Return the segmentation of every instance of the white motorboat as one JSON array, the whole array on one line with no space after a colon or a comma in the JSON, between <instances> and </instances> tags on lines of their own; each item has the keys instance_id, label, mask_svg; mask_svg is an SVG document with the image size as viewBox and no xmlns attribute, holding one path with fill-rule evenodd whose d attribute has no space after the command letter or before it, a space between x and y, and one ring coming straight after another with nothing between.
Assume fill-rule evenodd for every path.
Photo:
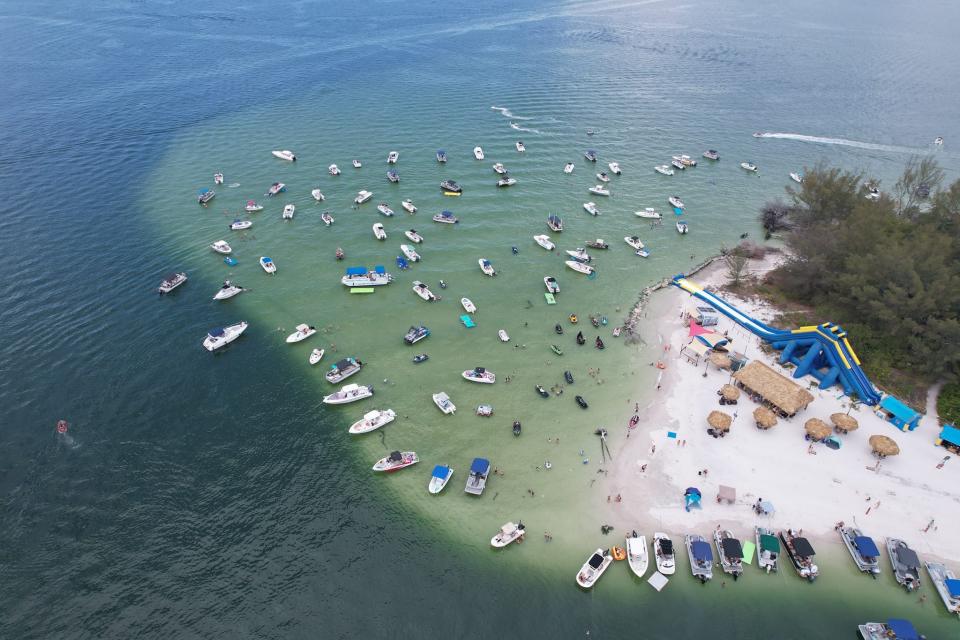
<instances>
[{"instance_id":1,"label":"white motorboat","mask_svg":"<svg viewBox=\"0 0 960 640\"><path fill-rule=\"evenodd\" d=\"M493 170L498 174L503 175L507 173L507 171L504 166L503 164L498 162L493 165Z\"/></svg>"},{"instance_id":2,"label":"white motorboat","mask_svg":"<svg viewBox=\"0 0 960 640\"><path fill-rule=\"evenodd\" d=\"M635 250L640 250L644 248L644 245L641 240L638 236L628 236L623 239L629 246Z\"/></svg>"},{"instance_id":3,"label":"white motorboat","mask_svg":"<svg viewBox=\"0 0 960 640\"><path fill-rule=\"evenodd\" d=\"M588 161L593 162L597 162L598 156L597 151L589 149L584 152L584 156Z\"/></svg>"},{"instance_id":4,"label":"white motorboat","mask_svg":"<svg viewBox=\"0 0 960 640\"><path fill-rule=\"evenodd\" d=\"M947 610L951 613L960 614L960 581L954 573L944 564L927 561L924 563L928 573L935 588L942 600Z\"/></svg>"},{"instance_id":5,"label":"white motorboat","mask_svg":"<svg viewBox=\"0 0 960 640\"><path fill-rule=\"evenodd\" d=\"M414 229L411 229L404 232L405 236L411 241L418 244L422 242L423 240L422 236Z\"/></svg>"},{"instance_id":6,"label":"white motorboat","mask_svg":"<svg viewBox=\"0 0 960 640\"><path fill-rule=\"evenodd\" d=\"M677 220L675 225L677 230L679 234L684 235L688 233L689 229L688 225L685 221L681 220Z\"/></svg>"},{"instance_id":7,"label":"white motorboat","mask_svg":"<svg viewBox=\"0 0 960 640\"><path fill-rule=\"evenodd\" d=\"M263 256L259 258L259 262L264 271L269 274L274 274L277 270L276 264L272 261L271 257Z\"/></svg>"},{"instance_id":8,"label":"white motorboat","mask_svg":"<svg viewBox=\"0 0 960 640\"><path fill-rule=\"evenodd\" d=\"M655 531L653 541L654 558L657 567L657 571L664 575L674 575L676 566L675 554L672 541L667 534Z\"/></svg>"},{"instance_id":9,"label":"white motorboat","mask_svg":"<svg viewBox=\"0 0 960 640\"><path fill-rule=\"evenodd\" d=\"M446 465L436 465L433 470L430 481L428 485L428 489L429 493L435 495L441 493L452 477L454 470Z\"/></svg>"},{"instance_id":10,"label":"white motorboat","mask_svg":"<svg viewBox=\"0 0 960 640\"><path fill-rule=\"evenodd\" d=\"M479 266L484 274L491 277L496 275L496 272L492 264L488 259L484 258L480 258L478 261Z\"/></svg>"},{"instance_id":11,"label":"white motorboat","mask_svg":"<svg viewBox=\"0 0 960 640\"><path fill-rule=\"evenodd\" d=\"M678 161L686 167L697 167L697 161L688 155L681 155L679 156L673 156L673 159Z\"/></svg>"},{"instance_id":12,"label":"white motorboat","mask_svg":"<svg viewBox=\"0 0 960 640\"><path fill-rule=\"evenodd\" d=\"M416 213L417 209L411 199L406 199L401 202L403 208L410 214Z\"/></svg>"},{"instance_id":13,"label":"white motorboat","mask_svg":"<svg viewBox=\"0 0 960 640\"><path fill-rule=\"evenodd\" d=\"M395 164L398 160L399 156L399 152L395 151L389 151L387 158L387 162L390 164Z\"/></svg>"},{"instance_id":14,"label":"white motorboat","mask_svg":"<svg viewBox=\"0 0 960 640\"><path fill-rule=\"evenodd\" d=\"M264 208L264 206L259 204L253 200L248 200L244 208L246 212L251 213L261 212Z\"/></svg>"},{"instance_id":15,"label":"white motorboat","mask_svg":"<svg viewBox=\"0 0 960 640\"><path fill-rule=\"evenodd\" d=\"M642 535L638 535L634 530L631 535L626 536L626 548L628 563L631 570L638 578L642 578L646 572L649 564L649 555L647 545L646 537Z\"/></svg>"},{"instance_id":16,"label":"white motorboat","mask_svg":"<svg viewBox=\"0 0 960 640\"><path fill-rule=\"evenodd\" d=\"M589 275L595 272L595 270L592 266L573 260L565 261L565 265L572 270L584 274Z\"/></svg>"},{"instance_id":17,"label":"white motorboat","mask_svg":"<svg viewBox=\"0 0 960 640\"><path fill-rule=\"evenodd\" d=\"M566 250L565 253L569 256L575 260L579 262L591 262L593 257L589 255L585 248L579 247L573 250Z\"/></svg>"},{"instance_id":18,"label":"white motorboat","mask_svg":"<svg viewBox=\"0 0 960 640\"><path fill-rule=\"evenodd\" d=\"M435 156L438 163L446 163L447 159L446 152L441 149L436 152Z\"/></svg>"},{"instance_id":19,"label":"white motorboat","mask_svg":"<svg viewBox=\"0 0 960 640\"><path fill-rule=\"evenodd\" d=\"M934 145L938 146L942 146L944 142L944 141L943 137L939 136L937 137L936 137L934 141Z\"/></svg>"},{"instance_id":20,"label":"white motorboat","mask_svg":"<svg viewBox=\"0 0 960 640\"><path fill-rule=\"evenodd\" d=\"M457 194L462 193L462 187L455 181L451 179L445 179L440 183L440 187L443 192L447 195L452 194Z\"/></svg>"},{"instance_id":21,"label":"white motorboat","mask_svg":"<svg viewBox=\"0 0 960 640\"><path fill-rule=\"evenodd\" d=\"M485 156L483 150L480 146L476 146L473 150L474 157L478 160L483 160Z\"/></svg>"},{"instance_id":22,"label":"white motorboat","mask_svg":"<svg viewBox=\"0 0 960 640\"><path fill-rule=\"evenodd\" d=\"M803 178L800 174L795 172L790 172L789 176L793 181L799 184L802 184L803 180Z\"/></svg>"},{"instance_id":23,"label":"white motorboat","mask_svg":"<svg viewBox=\"0 0 960 640\"><path fill-rule=\"evenodd\" d=\"M385 426L391 422L396 418L396 414L392 409L381 410L373 410L365 414L362 418L351 425L348 432L353 435L357 435L371 432Z\"/></svg>"},{"instance_id":24,"label":"white motorboat","mask_svg":"<svg viewBox=\"0 0 960 640\"><path fill-rule=\"evenodd\" d=\"M287 204L284 208L282 214L282 219L293 219L295 212L296 208L294 204Z\"/></svg>"},{"instance_id":25,"label":"white motorboat","mask_svg":"<svg viewBox=\"0 0 960 640\"><path fill-rule=\"evenodd\" d=\"M676 195L671 195L673 196L668 197L668 203L674 207L682 210L686 208L682 200Z\"/></svg>"},{"instance_id":26,"label":"white motorboat","mask_svg":"<svg viewBox=\"0 0 960 640\"><path fill-rule=\"evenodd\" d=\"M238 323L220 328L211 329L204 340L203 345L207 351L212 352L234 341L246 330L248 323L242 321Z\"/></svg>"},{"instance_id":27,"label":"white motorboat","mask_svg":"<svg viewBox=\"0 0 960 640\"><path fill-rule=\"evenodd\" d=\"M286 341L289 344L300 342L312 336L316 333L316 328L307 324L300 324L296 326L296 331L287 336Z\"/></svg>"},{"instance_id":28,"label":"white motorboat","mask_svg":"<svg viewBox=\"0 0 960 640\"><path fill-rule=\"evenodd\" d=\"M352 166L355 168L361 168L362 166L362 162L357 159L353 159L352 162Z\"/></svg>"},{"instance_id":29,"label":"white motorboat","mask_svg":"<svg viewBox=\"0 0 960 640\"><path fill-rule=\"evenodd\" d=\"M328 168L328 173L331 175L335 176L340 175L341 172L339 168L336 164L331 164Z\"/></svg>"},{"instance_id":30,"label":"white motorboat","mask_svg":"<svg viewBox=\"0 0 960 640\"><path fill-rule=\"evenodd\" d=\"M276 158L291 162L298 160L295 155L292 151L288 150L273 150L272 155Z\"/></svg>"},{"instance_id":31,"label":"white motorboat","mask_svg":"<svg viewBox=\"0 0 960 640\"><path fill-rule=\"evenodd\" d=\"M270 186L266 195L270 197L274 196L286 190L286 185L281 182L275 182Z\"/></svg>"},{"instance_id":32,"label":"white motorboat","mask_svg":"<svg viewBox=\"0 0 960 640\"><path fill-rule=\"evenodd\" d=\"M583 204L583 209L591 215L596 216L600 215L600 212L594 202L587 202Z\"/></svg>"},{"instance_id":33,"label":"white motorboat","mask_svg":"<svg viewBox=\"0 0 960 640\"><path fill-rule=\"evenodd\" d=\"M332 225L335 221L332 215L328 212L321 213L321 219L327 227L328 226Z\"/></svg>"},{"instance_id":34,"label":"white motorboat","mask_svg":"<svg viewBox=\"0 0 960 640\"><path fill-rule=\"evenodd\" d=\"M605 196L610 196L610 191L605 188L600 184L598 184L593 187L589 188L588 191L596 195Z\"/></svg>"},{"instance_id":35,"label":"white motorboat","mask_svg":"<svg viewBox=\"0 0 960 640\"><path fill-rule=\"evenodd\" d=\"M474 495L482 495L490 470L490 465L489 460L482 458L476 458L472 461L468 479L465 486L465 492Z\"/></svg>"},{"instance_id":36,"label":"white motorboat","mask_svg":"<svg viewBox=\"0 0 960 640\"><path fill-rule=\"evenodd\" d=\"M325 353L325 349L313 349L308 359L309 364L312 366L318 364L322 359Z\"/></svg>"},{"instance_id":37,"label":"white motorboat","mask_svg":"<svg viewBox=\"0 0 960 640\"><path fill-rule=\"evenodd\" d=\"M224 176L223 173L218 171L214 175L214 181L216 185L218 185L223 184L224 180Z\"/></svg>"},{"instance_id":38,"label":"white motorboat","mask_svg":"<svg viewBox=\"0 0 960 640\"><path fill-rule=\"evenodd\" d=\"M393 170L391 170L386 173L388 180L392 183L398 183L400 180L400 176L398 172Z\"/></svg>"},{"instance_id":39,"label":"white motorboat","mask_svg":"<svg viewBox=\"0 0 960 640\"><path fill-rule=\"evenodd\" d=\"M712 578L713 555L709 543L705 541L703 537L699 535L688 535L685 536L685 542L688 552L688 557L690 562L691 572L694 577L699 579L704 583Z\"/></svg>"},{"instance_id":40,"label":"white motorboat","mask_svg":"<svg viewBox=\"0 0 960 640\"><path fill-rule=\"evenodd\" d=\"M387 238L387 234L382 224L378 222L372 225L372 230L374 235L376 239L383 241Z\"/></svg>"},{"instance_id":41,"label":"white motorboat","mask_svg":"<svg viewBox=\"0 0 960 640\"><path fill-rule=\"evenodd\" d=\"M339 383L357 373L361 370L363 363L355 358L348 357L337 361L325 375L326 380L333 384Z\"/></svg>"},{"instance_id":42,"label":"white motorboat","mask_svg":"<svg viewBox=\"0 0 960 640\"><path fill-rule=\"evenodd\" d=\"M608 162L608 167L613 174L618 175L622 174L621 168L617 162Z\"/></svg>"},{"instance_id":43,"label":"white motorboat","mask_svg":"<svg viewBox=\"0 0 960 640\"><path fill-rule=\"evenodd\" d=\"M475 313L477 310L477 308L473 302L467 297L463 297L461 300L461 304L465 311L469 313Z\"/></svg>"},{"instance_id":44,"label":"white motorboat","mask_svg":"<svg viewBox=\"0 0 960 640\"><path fill-rule=\"evenodd\" d=\"M324 195L319 188L311 190L311 195L315 200L317 202L321 202L325 200L325 196Z\"/></svg>"},{"instance_id":45,"label":"white motorboat","mask_svg":"<svg viewBox=\"0 0 960 640\"><path fill-rule=\"evenodd\" d=\"M749 162L741 162L740 167L747 171L755 173L758 171L758 167L754 164Z\"/></svg>"},{"instance_id":46,"label":"white motorboat","mask_svg":"<svg viewBox=\"0 0 960 640\"><path fill-rule=\"evenodd\" d=\"M241 293L247 289L233 284L228 280L226 280L216 294L213 296L213 300L223 300L231 298Z\"/></svg>"},{"instance_id":47,"label":"white motorboat","mask_svg":"<svg viewBox=\"0 0 960 640\"><path fill-rule=\"evenodd\" d=\"M517 182L517 180L509 175L505 175L499 179L496 183L498 187L507 187L515 185Z\"/></svg>"},{"instance_id":48,"label":"white motorboat","mask_svg":"<svg viewBox=\"0 0 960 640\"><path fill-rule=\"evenodd\" d=\"M389 455L377 461L371 469L375 472L393 472L412 465L418 463L419 459L416 453L411 451L405 452L394 451Z\"/></svg>"},{"instance_id":49,"label":"white motorboat","mask_svg":"<svg viewBox=\"0 0 960 640\"><path fill-rule=\"evenodd\" d=\"M517 152L525 152L525 146L523 142L518 140L515 144ZM940 139L941 141L941 145L942 143L942 139Z\"/></svg>"},{"instance_id":50,"label":"white motorboat","mask_svg":"<svg viewBox=\"0 0 960 640\"><path fill-rule=\"evenodd\" d=\"M600 172L596 174L595 173L596 178L601 181L601 182L606 183L610 182L610 178L606 172Z\"/></svg>"},{"instance_id":51,"label":"white motorboat","mask_svg":"<svg viewBox=\"0 0 960 640\"><path fill-rule=\"evenodd\" d=\"M341 279L341 283L346 286L351 288L358 287L367 287L384 286L392 283L392 275L388 273L382 265L376 265L373 270L368 270L364 267L351 267L346 270L346 274Z\"/></svg>"},{"instance_id":52,"label":"white motorboat","mask_svg":"<svg viewBox=\"0 0 960 640\"><path fill-rule=\"evenodd\" d=\"M215 252L224 255L228 255L232 253L232 249L226 241L222 240L219 240L212 243L209 247Z\"/></svg>"},{"instance_id":53,"label":"white motorboat","mask_svg":"<svg viewBox=\"0 0 960 640\"><path fill-rule=\"evenodd\" d=\"M768 573L772 572L777 572L778 568L779 558L781 551L779 542L773 530L759 526L755 526L755 540L758 564L760 568Z\"/></svg>"},{"instance_id":54,"label":"white motorboat","mask_svg":"<svg viewBox=\"0 0 960 640\"><path fill-rule=\"evenodd\" d=\"M716 530L714 533L714 540L721 566L724 572L733 576L735 580L743 574L743 553L742 546L739 540L734 537L731 531L727 530Z\"/></svg>"},{"instance_id":55,"label":"white motorboat","mask_svg":"<svg viewBox=\"0 0 960 640\"><path fill-rule=\"evenodd\" d=\"M418 262L421 260L421 256L409 245L405 244L401 244L400 247L403 254L412 262Z\"/></svg>"},{"instance_id":56,"label":"white motorboat","mask_svg":"<svg viewBox=\"0 0 960 640\"><path fill-rule=\"evenodd\" d=\"M502 526L495 536L491 540L491 546L495 548L503 548L507 546L511 543L520 540L525 535L525 526L521 523L515 524L511 521Z\"/></svg>"},{"instance_id":57,"label":"white motorboat","mask_svg":"<svg viewBox=\"0 0 960 640\"><path fill-rule=\"evenodd\" d=\"M238 220L233 221L229 226L231 230L242 230L249 229L253 225L252 221L248 220Z\"/></svg>"},{"instance_id":58,"label":"white motorboat","mask_svg":"<svg viewBox=\"0 0 960 640\"><path fill-rule=\"evenodd\" d=\"M583 565L578 573L576 578L578 585L584 588L589 589L593 587L602 575L613 562L613 557L604 549L598 548L588 559Z\"/></svg>"},{"instance_id":59,"label":"white motorboat","mask_svg":"<svg viewBox=\"0 0 960 640\"><path fill-rule=\"evenodd\" d=\"M654 167L655 171L663 175L669 176L673 176L675 172L667 165L658 165Z\"/></svg>"},{"instance_id":60,"label":"white motorboat","mask_svg":"<svg viewBox=\"0 0 960 640\"><path fill-rule=\"evenodd\" d=\"M896 581L910 593L920 587L920 561L915 551L904 541L896 538L888 538L886 544L889 557Z\"/></svg>"},{"instance_id":61,"label":"white motorboat","mask_svg":"<svg viewBox=\"0 0 960 640\"><path fill-rule=\"evenodd\" d=\"M879 200L881 196L881 192L877 186L871 183L866 185L866 190L867 192L865 196L866 199L873 201Z\"/></svg>"},{"instance_id":62,"label":"white motorboat","mask_svg":"<svg viewBox=\"0 0 960 640\"><path fill-rule=\"evenodd\" d=\"M343 386L340 390L323 398L323 403L328 404L335 405L351 403L357 401L373 396L373 390L372 386L365 386L354 384L348 384Z\"/></svg>"},{"instance_id":63,"label":"white motorboat","mask_svg":"<svg viewBox=\"0 0 960 640\"><path fill-rule=\"evenodd\" d=\"M368 201L372 198L373 194L372 192L365 190L360 190L354 200L355 204L362 204Z\"/></svg>"},{"instance_id":64,"label":"white motorboat","mask_svg":"<svg viewBox=\"0 0 960 640\"><path fill-rule=\"evenodd\" d=\"M575 167L574 163L567 163L564 168L564 173L569 174L573 172Z\"/></svg>"},{"instance_id":65,"label":"white motorboat","mask_svg":"<svg viewBox=\"0 0 960 640\"><path fill-rule=\"evenodd\" d=\"M510 341L510 338L508 334L505 329L500 329L498 332L498 336L500 340L500 341L505 343Z\"/></svg>"},{"instance_id":66,"label":"white motorboat","mask_svg":"<svg viewBox=\"0 0 960 640\"><path fill-rule=\"evenodd\" d=\"M547 250L551 251L555 248L555 244L551 241L549 236L545 235L536 235L532 237L538 245Z\"/></svg>"},{"instance_id":67,"label":"white motorboat","mask_svg":"<svg viewBox=\"0 0 960 640\"><path fill-rule=\"evenodd\" d=\"M386 203L382 202L377 205L377 210L382 214L387 217L392 217L394 214L394 212Z\"/></svg>"},{"instance_id":68,"label":"white motorboat","mask_svg":"<svg viewBox=\"0 0 960 640\"><path fill-rule=\"evenodd\" d=\"M647 207L642 210L635 211L635 215L642 218L655 220L659 220L662 218L661 214L651 207Z\"/></svg>"},{"instance_id":69,"label":"white motorboat","mask_svg":"<svg viewBox=\"0 0 960 640\"><path fill-rule=\"evenodd\" d=\"M683 163L676 159L673 159L670 164L676 169L681 170L681 171L686 169L686 167Z\"/></svg>"},{"instance_id":70,"label":"white motorboat","mask_svg":"<svg viewBox=\"0 0 960 640\"><path fill-rule=\"evenodd\" d=\"M487 384L494 384L496 381L496 376L493 372L489 371L482 367L477 367L472 370L466 370L462 372L462 377L471 382Z\"/></svg>"},{"instance_id":71,"label":"white motorboat","mask_svg":"<svg viewBox=\"0 0 960 640\"><path fill-rule=\"evenodd\" d=\"M450 211L445 210L433 216L432 219L435 222L447 224L457 224L459 221L457 217L453 215Z\"/></svg>"},{"instance_id":72,"label":"white motorboat","mask_svg":"<svg viewBox=\"0 0 960 640\"><path fill-rule=\"evenodd\" d=\"M427 285L420 281L415 280L412 287L413 291L422 299L429 302L437 301L438 297L434 294L432 292Z\"/></svg>"},{"instance_id":73,"label":"white motorboat","mask_svg":"<svg viewBox=\"0 0 960 640\"><path fill-rule=\"evenodd\" d=\"M543 279L547 292L555 295L556 294L560 293L560 287L555 277L551 276L547 276L543 278Z\"/></svg>"},{"instance_id":74,"label":"white motorboat","mask_svg":"<svg viewBox=\"0 0 960 640\"><path fill-rule=\"evenodd\" d=\"M880 573L879 557L880 553L874 541L869 536L865 536L860 529L853 527L838 527L838 531L857 567L860 571L875 576Z\"/></svg>"},{"instance_id":75,"label":"white motorboat","mask_svg":"<svg viewBox=\"0 0 960 640\"><path fill-rule=\"evenodd\" d=\"M715 161L720 159L719 153L715 150L707 150L702 154L704 158Z\"/></svg>"},{"instance_id":76,"label":"white motorboat","mask_svg":"<svg viewBox=\"0 0 960 640\"><path fill-rule=\"evenodd\" d=\"M445 392L433 393L432 397L434 402L441 412L448 415L455 413L456 407Z\"/></svg>"}]
</instances>

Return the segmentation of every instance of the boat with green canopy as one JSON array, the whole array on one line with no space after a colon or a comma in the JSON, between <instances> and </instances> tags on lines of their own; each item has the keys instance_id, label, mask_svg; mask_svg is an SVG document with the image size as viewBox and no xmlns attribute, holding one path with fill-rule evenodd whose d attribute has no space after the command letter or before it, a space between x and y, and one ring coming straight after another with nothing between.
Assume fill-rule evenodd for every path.
<instances>
[{"instance_id":1,"label":"boat with green canopy","mask_svg":"<svg viewBox=\"0 0 960 640\"><path fill-rule=\"evenodd\" d=\"M755 526L755 533L756 547L759 551L758 556L758 565L768 573L778 571L778 560L781 552L780 543L773 531L760 526Z\"/></svg>"}]
</instances>

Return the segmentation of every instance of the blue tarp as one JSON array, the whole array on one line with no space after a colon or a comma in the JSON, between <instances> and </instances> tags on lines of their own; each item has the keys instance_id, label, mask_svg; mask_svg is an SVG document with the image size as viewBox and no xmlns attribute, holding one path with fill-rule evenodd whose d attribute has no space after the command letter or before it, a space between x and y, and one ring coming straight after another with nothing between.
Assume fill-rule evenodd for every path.
<instances>
[{"instance_id":1,"label":"blue tarp","mask_svg":"<svg viewBox=\"0 0 960 640\"><path fill-rule=\"evenodd\" d=\"M940 439L955 445L960 446L960 429L950 425L943 427L940 433Z\"/></svg>"},{"instance_id":2,"label":"blue tarp","mask_svg":"<svg viewBox=\"0 0 960 640\"><path fill-rule=\"evenodd\" d=\"M346 269L346 275L365 275L367 272L366 267L360 266L356 267L351 267Z\"/></svg>"},{"instance_id":3,"label":"blue tarp","mask_svg":"<svg viewBox=\"0 0 960 640\"><path fill-rule=\"evenodd\" d=\"M960 597L960 579L945 579L945 585L952 598L953 597Z\"/></svg>"},{"instance_id":4,"label":"blue tarp","mask_svg":"<svg viewBox=\"0 0 960 640\"><path fill-rule=\"evenodd\" d=\"M488 473L490 464L489 460L482 458L475 458L472 463L471 468L471 473L475 473L479 474L484 475Z\"/></svg>"},{"instance_id":5,"label":"blue tarp","mask_svg":"<svg viewBox=\"0 0 960 640\"><path fill-rule=\"evenodd\" d=\"M701 541L693 541L691 544L691 551L695 559L699 561L712 561L713 557L711 547L707 542Z\"/></svg>"},{"instance_id":6,"label":"blue tarp","mask_svg":"<svg viewBox=\"0 0 960 640\"><path fill-rule=\"evenodd\" d=\"M702 496L701 492L698 488L692 487L688 487L686 490L684 495L688 495L693 494L698 496Z\"/></svg>"},{"instance_id":7,"label":"blue tarp","mask_svg":"<svg viewBox=\"0 0 960 640\"><path fill-rule=\"evenodd\" d=\"M919 635L914 626L910 621L903 619L888 619L887 624L888 629L894 633L895 640L919 640Z\"/></svg>"},{"instance_id":8,"label":"blue tarp","mask_svg":"<svg viewBox=\"0 0 960 640\"><path fill-rule=\"evenodd\" d=\"M854 538L854 543L856 547L863 556L868 557L878 558L880 554L874 542L870 537L864 536L858 536Z\"/></svg>"},{"instance_id":9,"label":"blue tarp","mask_svg":"<svg viewBox=\"0 0 960 640\"><path fill-rule=\"evenodd\" d=\"M442 465L436 465L433 470L432 477L442 479L446 478L449 472L449 467Z\"/></svg>"}]
</instances>

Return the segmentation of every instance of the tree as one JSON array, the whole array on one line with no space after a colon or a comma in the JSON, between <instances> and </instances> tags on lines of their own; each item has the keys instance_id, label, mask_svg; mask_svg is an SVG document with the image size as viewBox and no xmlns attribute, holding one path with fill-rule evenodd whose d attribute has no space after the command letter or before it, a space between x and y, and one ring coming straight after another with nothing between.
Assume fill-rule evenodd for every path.
<instances>
[{"instance_id":1,"label":"tree","mask_svg":"<svg viewBox=\"0 0 960 640\"><path fill-rule=\"evenodd\" d=\"M792 227L789 217L792 209L782 201L778 199L765 204L761 210L761 220L765 233L767 239L776 234L783 231L789 231Z\"/></svg>"},{"instance_id":2,"label":"tree","mask_svg":"<svg viewBox=\"0 0 960 640\"><path fill-rule=\"evenodd\" d=\"M895 184L893 190L893 195L896 205L897 215L915 219L920 213L920 204L928 197L930 193L939 188L945 176L944 172L932 157L921 158L914 156L909 161L902 175Z\"/></svg>"},{"instance_id":3,"label":"tree","mask_svg":"<svg viewBox=\"0 0 960 640\"><path fill-rule=\"evenodd\" d=\"M727 269L728 283L731 288L737 288L740 286L747 275L747 266L749 259L749 253L745 247L739 245L731 250L723 249L722 254L724 263Z\"/></svg>"}]
</instances>

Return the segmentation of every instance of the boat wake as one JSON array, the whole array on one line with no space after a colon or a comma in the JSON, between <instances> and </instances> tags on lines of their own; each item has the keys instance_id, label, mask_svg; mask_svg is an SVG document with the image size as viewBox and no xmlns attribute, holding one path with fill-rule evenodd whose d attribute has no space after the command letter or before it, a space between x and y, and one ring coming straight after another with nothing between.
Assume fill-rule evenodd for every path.
<instances>
[{"instance_id":1,"label":"boat wake","mask_svg":"<svg viewBox=\"0 0 960 640\"><path fill-rule=\"evenodd\" d=\"M240 186L240 183L232 183L228 185L228 188L236 188Z\"/></svg>"},{"instance_id":2,"label":"boat wake","mask_svg":"<svg viewBox=\"0 0 960 640\"><path fill-rule=\"evenodd\" d=\"M516 120L531 120L531 117L524 117L518 116L514 114L507 108L495 106L491 106L491 109L499 112L502 116Z\"/></svg>"},{"instance_id":3,"label":"boat wake","mask_svg":"<svg viewBox=\"0 0 960 640\"><path fill-rule=\"evenodd\" d=\"M840 138L814 136L792 133L768 132L754 134L754 137L794 140L822 144L846 146L870 150L885 151L907 153L923 153L922 149L857 141Z\"/></svg>"},{"instance_id":4,"label":"boat wake","mask_svg":"<svg viewBox=\"0 0 960 640\"><path fill-rule=\"evenodd\" d=\"M527 132L537 134L541 134L541 131L534 128L523 127L513 122L512 121L510 125L512 129L523 132Z\"/></svg>"}]
</instances>

